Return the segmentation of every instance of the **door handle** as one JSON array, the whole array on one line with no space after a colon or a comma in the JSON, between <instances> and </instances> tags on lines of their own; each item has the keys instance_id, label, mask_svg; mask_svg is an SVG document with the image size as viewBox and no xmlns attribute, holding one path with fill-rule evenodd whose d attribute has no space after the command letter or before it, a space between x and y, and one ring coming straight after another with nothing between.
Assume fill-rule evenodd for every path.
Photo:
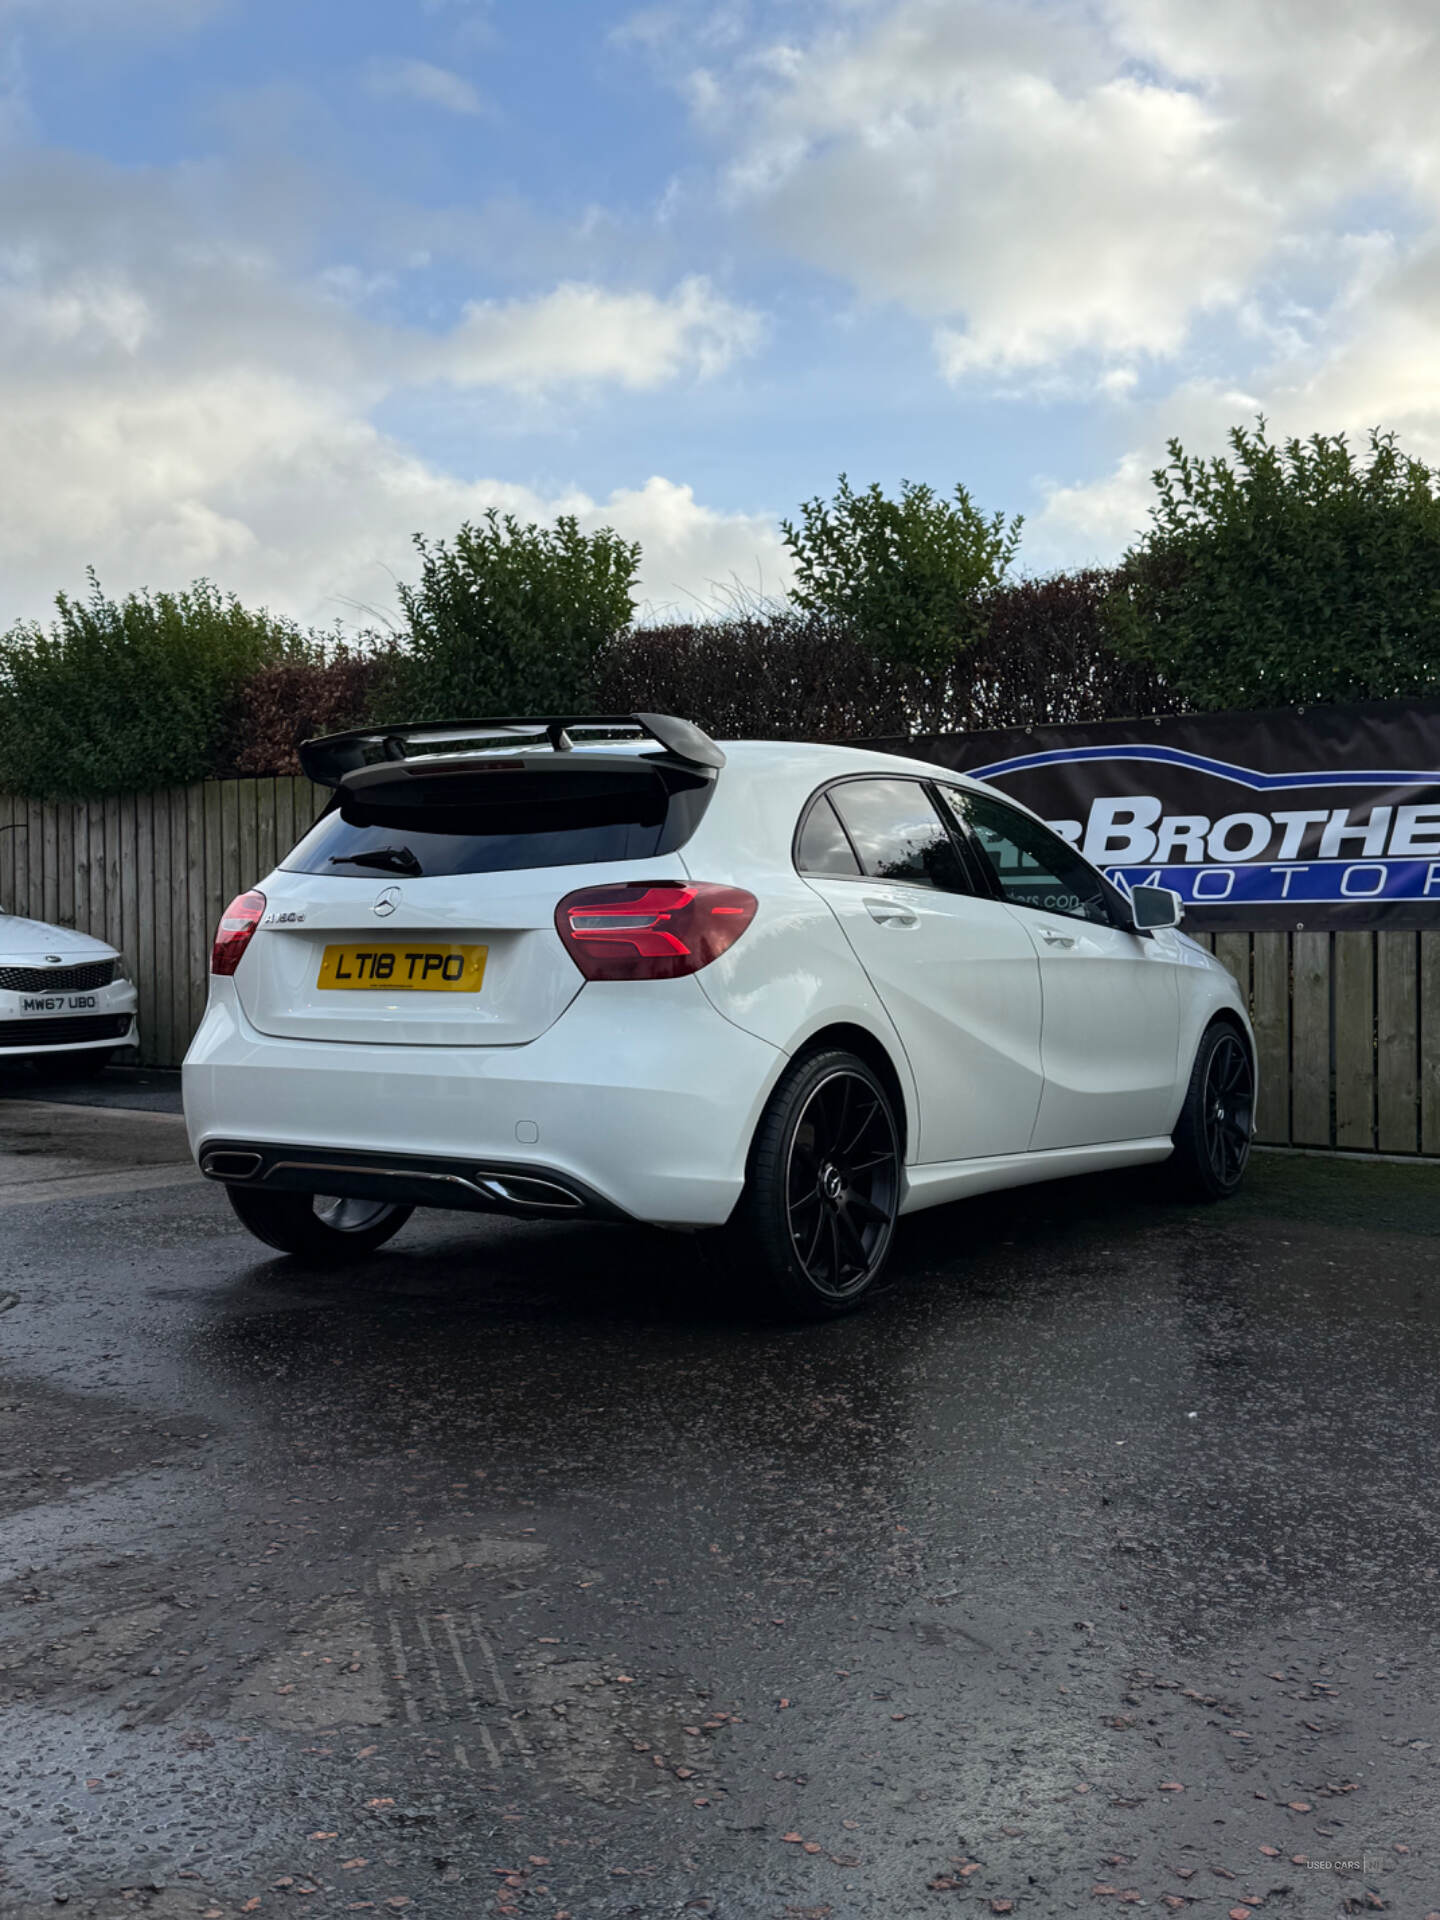
<instances>
[{"instance_id":1,"label":"door handle","mask_svg":"<svg viewBox=\"0 0 1440 1920\"><path fill-rule=\"evenodd\" d=\"M1049 928L1041 928L1041 936L1046 944L1056 948L1065 949L1073 948L1076 943L1075 936L1066 935Z\"/></svg>"},{"instance_id":2,"label":"door handle","mask_svg":"<svg viewBox=\"0 0 1440 1920\"><path fill-rule=\"evenodd\" d=\"M916 913L897 903L876 898L866 898L863 905L877 925L904 928L913 928L919 924L919 918Z\"/></svg>"}]
</instances>

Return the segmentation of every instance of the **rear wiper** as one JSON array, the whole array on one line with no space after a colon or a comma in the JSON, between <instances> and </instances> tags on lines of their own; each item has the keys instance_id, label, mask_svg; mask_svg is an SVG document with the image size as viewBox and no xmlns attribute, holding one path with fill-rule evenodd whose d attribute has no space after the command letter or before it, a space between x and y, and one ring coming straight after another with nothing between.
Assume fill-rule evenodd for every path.
<instances>
[{"instance_id":1,"label":"rear wiper","mask_svg":"<svg viewBox=\"0 0 1440 1920\"><path fill-rule=\"evenodd\" d=\"M329 864L350 864L371 866L420 878L424 872L421 863L411 850L404 846L382 846L353 854L330 857Z\"/></svg>"}]
</instances>

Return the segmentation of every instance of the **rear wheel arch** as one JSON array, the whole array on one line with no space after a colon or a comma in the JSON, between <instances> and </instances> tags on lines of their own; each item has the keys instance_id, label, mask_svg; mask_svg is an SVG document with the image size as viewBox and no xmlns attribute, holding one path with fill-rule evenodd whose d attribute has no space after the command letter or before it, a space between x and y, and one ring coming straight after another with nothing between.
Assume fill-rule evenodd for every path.
<instances>
[{"instance_id":1,"label":"rear wheel arch","mask_svg":"<svg viewBox=\"0 0 1440 1920\"><path fill-rule=\"evenodd\" d=\"M905 1084L885 1043L865 1027L841 1021L827 1026L809 1036L792 1057L796 1062L820 1052L839 1050L855 1054L877 1075L889 1098L900 1139L902 1164L906 1159L913 1130Z\"/></svg>"},{"instance_id":2,"label":"rear wheel arch","mask_svg":"<svg viewBox=\"0 0 1440 1920\"><path fill-rule=\"evenodd\" d=\"M836 1042L848 1029L837 1024L791 1055L769 1098L749 1149L745 1186L732 1215L713 1242L730 1272L786 1316L821 1318L854 1310L881 1284L887 1265L905 1177L897 1113L889 1083L893 1067L882 1075L853 1045Z\"/></svg>"}]
</instances>

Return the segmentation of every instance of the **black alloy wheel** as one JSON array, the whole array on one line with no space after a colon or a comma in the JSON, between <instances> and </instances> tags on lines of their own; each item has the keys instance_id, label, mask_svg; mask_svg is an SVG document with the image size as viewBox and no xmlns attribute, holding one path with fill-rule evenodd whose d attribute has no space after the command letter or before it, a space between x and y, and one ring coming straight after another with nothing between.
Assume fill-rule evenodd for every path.
<instances>
[{"instance_id":1,"label":"black alloy wheel","mask_svg":"<svg viewBox=\"0 0 1440 1920\"><path fill-rule=\"evenodd\" d=\"M1233 1031L1226 1031L1210 1054L1206 1069L1203 1097L1206 1150L1217 1183L1229 1190L1239 1184L1249 1156L1253 1124L1254 1079L1247 1051Z\"/></svg>"},{"instance_id":2,"label":"black alloy wheel","mask_svg":"<svg viewBox=\"0 0 1440 1920\"><path fill-rule=\"evenodd\" d=\"M256 1238L279 1251L321 1262L333 1262L361 1256L379 1248L403 1227L413 1211L412 1206L356 1197L325 1196L281 1191L275 1193L229 1185L227 1192L232 1208L243 1225Z\"/></svg>"},{"instance_id":3,"label":"black alloy wheel","mask_svg":"<svg viewBox=\"0 0 1440 1920\"><path fill-rule=\"evenodd\" d=\"M902 1158L898 1131L888 1092L866 1063L856 1056L835 1050L800 1060L776 1089L758 1131L751 1155L749 1179L731 1229L758 1263L770 1296L791 1312L826 1316L850 1311L876 1288L888 1260L901 1195Z\"/></svg>"},{"instance_id":4,"label":"black alloy wheel","mask_svg":"<svg viewBox=\"0 0 1440 1920\"><path fill-rule=\"evenodd\" d=\"M393 1211L392 1203L360 1198L316 1195L313 1202L313 1211L318 1221L327 1228L339 1234L351 1235L365 1232L387 1220Z\"/></svg>"},{"instance_id":5,"label":"black alloy wheel","mask_svg":"<svg viewBox=\"0 0 1440 1920\"><path fill-rule=\"evenodd\" d=\"M820 1081L808 1095L791 1134L786 1189L789 1233L799 1263L817 1292L840 1303L867 1284L884 1253L893 1226L898 1180L898 1148L884 1096L867 1075L839 1068Z\"/></svg>"},{"instance_id":6,"label":"black alloy wheel","mask_svg":"<svg viewBox=\"0 0 1440 1920\"><path fill-rule=\"evenodd\" d=\"M1255 1075L1249 1048L1239 1032L1227 1023L1216 1023L1206 1030L1196 1056L1186 1100L1174 1133L1175 1151L1174 1168L1182 1191L1191 1197L1212 1200L1227 1198L1238 1189L1248 1164L1254 1127Z\"/></svg>"}]
</instances>

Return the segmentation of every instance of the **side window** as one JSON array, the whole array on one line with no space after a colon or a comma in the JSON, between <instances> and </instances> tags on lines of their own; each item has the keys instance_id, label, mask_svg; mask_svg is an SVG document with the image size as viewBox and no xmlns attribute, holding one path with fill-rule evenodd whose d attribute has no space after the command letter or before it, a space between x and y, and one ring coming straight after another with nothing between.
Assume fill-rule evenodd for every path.
<instances>
[{"instance_id":1,"label":"side window","mask_svg":"<svg viewBox=\"0 0 1440 1920\"><path fill-rule=\"evenodd\" d=\"M860 867L827 795L821 793L811 805L801 830L796 852L796 863L799 871L823 875L855 877L860 874Z\"/></svg>"},{"instance_id":2,"label":"side window","mask_svg":"<svg viewBox=\"0 0 1440 1920\"><path fill-rule=\"evenodd\" d=\"M971 892L970 886L949 830L921 784L904 778L845 781L830 790L830 797L859 856L863 872L870 877L925 886L948 892Z\"/></svg>"},{"instance_id":3,"label":"side window","mask_svg":"<svg viewBox=\"0 0 1440 1920\"><path fill-rule=\"evenodd\" d=\"M1065 841L1039 822L988 795L943 786L940 793L957 818L969 825L994 873L1007 903L1113 926L1104 880Z\"/></svg>"}]
</instances>

